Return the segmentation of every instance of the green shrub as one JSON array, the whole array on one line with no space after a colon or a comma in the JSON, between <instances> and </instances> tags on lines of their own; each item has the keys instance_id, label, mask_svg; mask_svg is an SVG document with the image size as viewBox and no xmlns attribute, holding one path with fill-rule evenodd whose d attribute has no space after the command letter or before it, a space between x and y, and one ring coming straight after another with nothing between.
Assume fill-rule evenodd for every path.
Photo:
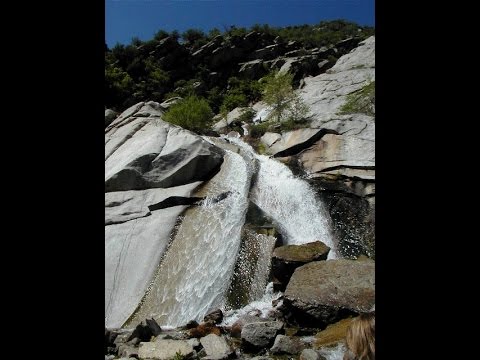
<instances>
[{"instance_id":1,"label":"green shrub","mask_svg":"<svg viewBox=\"0 0 480 360\"><path fill-rule=\"evenodd\" d=\"M241 114L238 118L239 123L244 122L248 123L251 122L256 114L256 111L249 107L241 110Z\"/></svg>"},{"instance_id":2,"label":"green shrub","mask_svg":"<svg viewBox=\"0 0 480 360\"><path fill-rule=\"evenodd\" d=\"M199 133L204 132L210 125L214 114L213 113L208 103L205 99L194 96L190 96L171 106L165 114L163 118L166 121L180 126L186 129Z\"/></svg>"},{"instance_id":3,"label":"green shrub","mask_svg":"<svg viewBox=\"0 0 480 360\"><path fill-rule=\"evenodd\" d=\"M232 93L227 93L224 98L223 102L223 106L225 106L226 107L228 111L230 111L240 106L246 106L248 103L247 99L244 94Z\"/></svg>"},{"instance_id":4,"label":"green shrub","mask_svg":"<svg viewBox=\"0 0 480 360\"><path fill-rule=\"evenodd\" d=\"M268 130L271 124L267 122L263 122L263 123L256 124L251 126L249 132L251 137L254 138L259 138L265 134Z\"/></svg>"}]
</instances>

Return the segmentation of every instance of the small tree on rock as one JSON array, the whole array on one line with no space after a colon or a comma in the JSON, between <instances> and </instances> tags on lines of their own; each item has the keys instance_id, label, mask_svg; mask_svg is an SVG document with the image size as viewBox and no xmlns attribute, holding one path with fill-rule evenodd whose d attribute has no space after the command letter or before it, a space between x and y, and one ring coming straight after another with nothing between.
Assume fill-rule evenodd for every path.
<instances>
[{"instance_id":1,"label":"small tree on rock","mask_svg":"<svg viewBox=\"0 0 480 360\"><path fill-rule=\"evenodd\" d=\"M286 72L282 72L274 71L263 78L264 85L263 92L263 101L272 108L272 114L278 123L285 119L295 122L302 120L307 116L309 109L307 105L302 100L294 91L292 86L293 74Z\"/></svg>"}]
</instances>

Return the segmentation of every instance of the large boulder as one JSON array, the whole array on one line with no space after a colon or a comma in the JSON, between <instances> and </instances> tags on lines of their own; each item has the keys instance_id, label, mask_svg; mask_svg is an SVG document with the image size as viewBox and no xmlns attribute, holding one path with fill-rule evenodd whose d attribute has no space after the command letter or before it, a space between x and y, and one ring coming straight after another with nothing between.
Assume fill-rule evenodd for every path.
<instances>
[{"instance_id":1,"label":"large boulder","mask_svg":"<svg viewBox=\"0 0 480 360\"><path fill-rule=\"evenodd\" d=\"M279 354L277 355L286 354L294 355L301 352L303 348L302 344L298 338L286 336L281 334L276 337L273 345L270 350L272 354Z\"/></svg>"},{"instance_id":2,"label":"large boulder","mask_svg":"<svg viewBox=\"0 0 480 360\"><path fill-rule=\"evenodd\" d=\"M217 147L207 142L200 137L188 131L159 120L155 122L146 120L137 120L125 125L133 131L115 132L106 147L107 152L110 143L114 142L119 145L110 153L105 162L105 192L115 191L140 190L152 188L163 188L187 184L196 181L205 181L218 171L223 159L223 151Z\"/></svg>"},{"instance_id":3,"label":"large boulder","mask_svg":"<svg viewBox=\"0 0 480 360\"><path fill-rule=\"evenodd\" d=\"M192 356L194 352L193 346L186 341L182 340L166 340L158 339L153 342L144 342L140 343L138 351L138 358L143 359L171 360L179 353L186 358L188 358Z\"/></svg>"},{"instance_id":4,"label":"large boulder","mask_svg":"<svg viewBox=\"0 0 480 360\"><path fill-rule=\"evenodd\" d=\"M283 292L295 269L310 262L315 261L326 260L330 249L327 245L320 241L317 241L300 245L286 245L276 248L273 253L272 260L272 272L274 276L282 285L280 289Z\"/></svg>"},{"instance_id":5,"label":"large boulder","mask_svg":"<svg viewBox=\"0 0 480 360\"><path fill-rule=\"evenodd\" d=\"M220 336L214 334L210 334L206 336L201 338L200 341L207 355L212 358L218 358L216 359L226 358L232 353L231 349L224 338Z\"/></svg>"},{"instance_id":6,"label":"large boulder","mask_svg":"<svg viewBox=\"0 0 480 360\"><path fill-rule=\"evenodd\" d=\"M375 305L375 261L357 261L345 259L312 262L296 269L287 286L284 296L284 304L292 313L296 322L304 326L319 325L325 326L352 314L369 311Z\"/></svg>"},{"instance_id":7,"label":"large boulder","mask_svg":"<svg viewBox=\"0 0 480 360\"><path fill-rule=\"evenodd\" d=\"M243 328L241 334L242 341L242 345L246 351L255 351L263 348L270 347L273 345L275 339L278 334L284 333L284 323L279 321L264 321L262 322L258 322L246 324Z\"/></svg>"}]
</instances>

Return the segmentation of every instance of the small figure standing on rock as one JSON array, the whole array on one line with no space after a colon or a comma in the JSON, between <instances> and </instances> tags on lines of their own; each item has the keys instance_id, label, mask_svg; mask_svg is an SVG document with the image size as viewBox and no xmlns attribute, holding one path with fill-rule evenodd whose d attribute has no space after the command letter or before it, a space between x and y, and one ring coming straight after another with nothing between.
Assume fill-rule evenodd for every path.
<instances>
[{"instance_id":1,"label":"small figure standing on rock","mask_svg":"<svg viewBox=\"0 0 480 360\"><path fill-rule=\"evenodd\" d=\"M375 312L370 312L368 313L364 313L354 319L347 330L346 339L346 351L342 360L375 360Z\"/></svg>"}]
</instances>

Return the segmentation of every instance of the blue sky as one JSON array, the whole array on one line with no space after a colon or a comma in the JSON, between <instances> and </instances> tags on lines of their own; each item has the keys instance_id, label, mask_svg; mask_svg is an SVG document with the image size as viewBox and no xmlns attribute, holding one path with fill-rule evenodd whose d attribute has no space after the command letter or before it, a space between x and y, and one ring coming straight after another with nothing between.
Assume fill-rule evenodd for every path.
<instances>
[{"instance_id":1,"label":"blue sky","mask_svg":"<svg viewBox=\"0 0 480 360\"><path fill-rule=\"evenodd\" d=\"M375 26L375 16L374 12L375 0L105 0L105 33L107 46L111 47L117 43L128 44L134 36L144 40L150 40L156 32L161 29L168 31L177 30L181 33L187 29L192 28L202 29L206 32L215 27L222 31L232 25L239 27L249 27L255 24L268 24L272 26L282 26L308 24L315 24L323 20L344 19L363 25Z\"/></svg>"}]
</instances>

